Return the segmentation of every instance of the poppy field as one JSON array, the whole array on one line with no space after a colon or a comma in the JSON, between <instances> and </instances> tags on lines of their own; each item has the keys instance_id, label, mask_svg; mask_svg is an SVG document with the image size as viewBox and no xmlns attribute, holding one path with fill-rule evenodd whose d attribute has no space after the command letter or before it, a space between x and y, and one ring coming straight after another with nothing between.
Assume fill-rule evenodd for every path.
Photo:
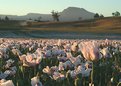
<instances>
[{"instance_id":1,"label":"poppy field","mask_svg":"<svg viewBox=\"0 0 121 86\"><path fill-rule=\"evenodd\" d=\"M97 40L79 39L75 40L63 39L13 39L1 38L0 41L0 86L121 86L121 41L119 40Z\"/></svg>"}]
</instances>

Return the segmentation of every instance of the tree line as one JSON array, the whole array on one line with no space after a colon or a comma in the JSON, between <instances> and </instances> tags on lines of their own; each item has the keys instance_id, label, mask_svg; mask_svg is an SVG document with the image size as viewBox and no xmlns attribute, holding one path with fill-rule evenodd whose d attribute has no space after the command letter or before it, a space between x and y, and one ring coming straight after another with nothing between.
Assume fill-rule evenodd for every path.
<instances>
[{"instance_id":1,"label":"tree line","mask_svg":"<svg viewBox=\"0 0 121 86\"><path fill-rule=\"evenodd\" d=\"M119 17L120 16L120 12L116 11L117 12L113 12L112 15L114 17ZM104 17L101 13L100 16L97 12L94 16L94 18L103 18Z\"/></svg>"},{"instance_id":2,"label":"tree line","mask_svg":"<svg viewBox=\"0 0 121 86\"><path fill-rule=\"evenodd\" d=\"M59 21L59 16L60 18L59 12L55 12L54 10L50 13L52 13L53 21ZM100 18L104 18L104 15L102 14L99 15L97 12L95 15L94 13L94 19ZM116 11L117 12L113 12L112 15L112 16L116 17L120 16L120 12ZM83 18L79 17L79 21L80 20Z\"/></svg>"},{"instance_id":3,"label":"tree line","mask_svg":"<svg viewBox=\"0 0 121 86\"><path fill-rule=\"evenodd\" d=\"M6 15L5 18L0 18L0 21L9 21L10 20Z\"/></svg>"},{"instance_id":4,"label":"tree line","mask_svg":"<svg viewBox=\"0 0 121 86\"><path fill-rule=\"evenodd\" d=\"M54 9L51 13L52 15L53 21L55 21L59 22L59 18L60 16L58 11L54 11ZM94 19L100 18L104 18L104 15L102 14L98 15L100 14L96 13L94 15ZM117 12L113 12L112 15L113 17L117 17L120 16L120 12L116 11ZM9 21L10 20L6 15L4 19L0 18L0 21ZM41 22L42 17L41 16L39 17L37 17L39 18L34 20L40 22ZM82 20L81 16L80 18L79 16L79 20ZM32 20L30 17L29 20Z\"/></svg>"}]
</instances>

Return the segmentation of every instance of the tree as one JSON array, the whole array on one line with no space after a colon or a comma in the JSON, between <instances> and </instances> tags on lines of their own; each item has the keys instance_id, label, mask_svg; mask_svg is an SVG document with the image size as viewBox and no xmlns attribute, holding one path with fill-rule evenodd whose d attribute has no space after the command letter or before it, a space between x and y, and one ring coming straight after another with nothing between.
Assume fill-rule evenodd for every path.
<instances>
[{"instance_id":1,"label":"tree","mask_svg":"<svg viewBox=\"0 0 121 86\"><path fill-rule=\"evenodd\" d=\"M116 17L120 16L120 12L117 11L113 13L111 14Z\"/></svg>"},{"instance_id":2,"label":"tree","mask_svg":"<svg viewBox=\"0 0 121 86\"><path fill-rule=\"evenodd\" d=\"M113 16L115 16L115 13L112 13Z\"/></svg>"},{"instance_id":3,"label":"tree","mask_svg":"<svg viewBox=\"0 0 121 86\"><path fill-rule=\"evenodd\" d=\"M102 14L100 14L100 18L104 18L104 15Z\"/></svg>"},{"instance_id":4,"label":"tree","mask_svg":"<svg viewBox=\"0 0 121 86\"><path fill-rule=\"evenodd\" d=\"M82 17L79 17L78 20L81 21L82 19Z\"/></svg>"},{"instance_id":5,"label":"tree","mask_svg":"<svg viewBox=\"0 0 121 86\"><path fill-rule=\"evenodd\" d=\"M94 18L99 18L100 17L98 13L97 12L94 16Z\"/></svg>"},{"instance_id":6,"label":"tree","mask_svg":"<svg viewBox=\"0 0 121 86\"><path fill-rule=\"evenodd\" d=\"M5 21L9 21L9 19L6 15L5 20Z\"/></svg>"},{"instance_id":7,"label":"tree","mask_svg":"<svg viewBox=\"0 0 121 86\"><path fill-rule=\"evenodd\" d=\"M55 21L59 21L59 16L60 16L58 12L55 12L54 10L50 13L52 13L53 20Z\"/></svg>"},{"instance_id":8,"label":"tree","mask_svg":"<svg viewBox=\"0 0 121 86\"><path fill-rule=\"evenodd\" d=\"M32 18L27 19L30 20L32 20Z\"/></svg>"},{"instance_id":9,"label":"tree","mask_svg":"<svg viewBox=\"0 0 121 86\"><path fill-rule=\"evenodd\" d=\"M40 22L42 18L41 16L39 17L38 18L38 22Z\"/></svg>"},{"instance_id":10,"label":"tree","mask_svg":"<svg viewBox=\"0 0 121 86\"><path fill-rule=\"evenodd\" d=\"M115 13L115 16L120 16L120 14L117 10Z\"/></svg>"}]
</instances>

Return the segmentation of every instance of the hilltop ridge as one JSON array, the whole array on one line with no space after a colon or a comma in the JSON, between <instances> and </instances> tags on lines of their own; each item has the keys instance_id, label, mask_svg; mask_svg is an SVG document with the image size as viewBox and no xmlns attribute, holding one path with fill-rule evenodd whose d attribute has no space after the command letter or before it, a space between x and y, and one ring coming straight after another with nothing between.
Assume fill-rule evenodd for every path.
<instances>
[{"instance_id":1,"label":"hilltop ridge","mask_svg":"<svg viewBox=\"0 0 121 86\"><path fill-rule=\"evenodd\" d=\"M93 19L94 13L90 12L83 8L73 7L69 7L65 9L61 12L59 12L60 16L60 21L75 21L79 20L80 16L82 20L89 19ZM41 16L42 19L40 20L45 21L52 21L53 20L51 15L51 11L50 10L50 14L41 14L41 12L39 13L29 13L25 15L21 16L13 15L0 15L1 18L5 18L3 17L8 16L10 19L15 20L26 20L30 18L34 20Z\"/></svg>"}]
</instances>

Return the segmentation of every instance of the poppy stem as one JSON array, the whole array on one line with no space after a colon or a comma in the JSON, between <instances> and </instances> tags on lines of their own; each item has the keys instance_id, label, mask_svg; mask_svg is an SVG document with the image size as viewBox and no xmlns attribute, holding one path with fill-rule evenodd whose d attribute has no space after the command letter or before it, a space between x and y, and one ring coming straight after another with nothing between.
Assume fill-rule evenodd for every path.
<instances>
[{"instance_id":1,"label":"poppy stem","mask_svg":"<svg viewBox=\"0 0 121 86\"><path fill-rule=\"evenodd\" d=\"M2 58L0 58L0 71L2 71Z\"/></svg>"},{"instance_id":2,"label":"poppy stem","mask_svg":"<svg viewBox=\"0 0 121 86\"><path fill-rule=\"evenodd\" d=\"M121 82L120 82L116 85L119 86L121 85Z\"/></svg>"},{"instance_id":3,"label":"poppy stem","mask_svg":"<svg viewBox=\"0 0 121 86\"><path fill-rule=\"evenodd\" d=\"M94 68L94 63L92 61L92 67L91 78L91 86L93 86L93 80Z\"/></svg>"}]
</instances>

